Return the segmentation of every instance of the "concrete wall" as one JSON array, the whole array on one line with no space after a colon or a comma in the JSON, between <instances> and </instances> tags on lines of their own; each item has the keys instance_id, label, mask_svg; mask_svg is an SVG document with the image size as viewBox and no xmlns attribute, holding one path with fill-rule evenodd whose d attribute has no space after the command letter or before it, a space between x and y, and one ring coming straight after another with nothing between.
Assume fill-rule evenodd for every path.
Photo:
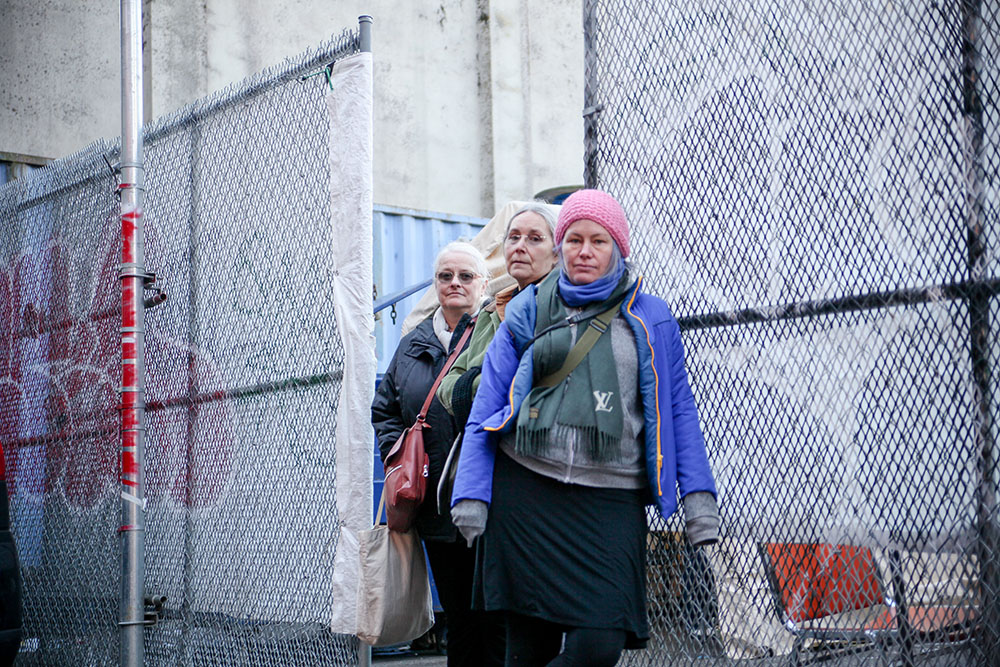
<instances>
[{"instance_id":1,"label":"concrete wall","mask_svg":"<svg viewBox=\"0 0 1000 667\"><path fill-rule=\"evenodd\" d=\"M361 13L375 16L375 201L390 205L488 217L508 200L528 198L544 188L582 183L583 42L581 0L381 0L325 2L314 0L145 0L149 117L154 118L315 45L345 28L354 28ZM77 0L1 0L0 9L0 152L57 158L73 153L96 139L120 135L120 88L118 2L82 3Z\"/></svg>"}]
</instances>

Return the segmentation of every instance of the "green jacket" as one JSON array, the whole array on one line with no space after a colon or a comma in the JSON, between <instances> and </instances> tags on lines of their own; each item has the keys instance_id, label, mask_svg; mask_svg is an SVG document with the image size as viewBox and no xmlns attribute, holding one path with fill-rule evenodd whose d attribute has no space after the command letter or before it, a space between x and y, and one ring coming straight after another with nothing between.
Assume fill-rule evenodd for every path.
<instances>
[{"instance_id":1,"label":"green jacket","mask_svg":"<svg viewBox=\"0 0 1000 667\"><path fill-rule=\"evenodd\" d=\"M481 366L488 347L501 323L501 318L492 306L487 306L481 310L467 347L459 356L449 372L439 385L436 396L448 412L453 415L452 396L455 385L461 375L475 366ZM473 393L478 389L480 377L476 377L473 383Z\"/></svg>"}]
</instances>

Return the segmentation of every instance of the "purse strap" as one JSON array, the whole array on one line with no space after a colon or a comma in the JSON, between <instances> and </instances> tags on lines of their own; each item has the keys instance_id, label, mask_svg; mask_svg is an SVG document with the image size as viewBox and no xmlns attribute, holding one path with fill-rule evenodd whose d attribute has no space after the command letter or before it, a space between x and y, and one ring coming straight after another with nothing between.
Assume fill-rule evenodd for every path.
<instances>
[{"instance_id":1,"label":"purse strap","mask_svg":"<svg viewBox=\"0 0 1000 667\"><path fill-rule=\"evenodd\" d=\"M554 387L564 380L586 356L600 337L608 330L610 323L618 309L619 303L617 302L609 308L592 319L589 325L570 351L562 367L553 373L542 378L535 386L542 387Z\"/></svg>"},{"instance_id":2,"label":"purse strap","mask_svg":"<svg viewBox=\"0 0 1000 667\"><path fill-rule=\"evenodd\" d=\"M471 334L474 328L477 317L473 317L465 329L458 343L454 348L434 382L428 394L418 415L417 420L421 421L425 420L427 412L439 386L445 376L450 370Z\"/></svg>"},{"instance_id":3,"label":"purse strap","mask_svg":"<svg viewBox=\"0 0 1000 667\"><path fill-rule=\"evenodd\" d=\"M383 513L383 509L385 504L386 494L385 484L383 484L383 488L374 522L374 527L377 527L380 523L381 517Z\"/></svg>"},{"instance_id":4,"label":"purse strap","mask_svg":"<svg viewBox=\"0 0 1000 667\"><path fill-rule=\"evenodd\" d=\"M603 314L599 305L571 315L550 325L530 338L521 348L519 352L519 356L531 345L541 337L554 330L571 325L578 324L590 318ZM623 302L631 290L627 290L616 298L608 308L613 309Z\"/></svg>"}]
</instances>

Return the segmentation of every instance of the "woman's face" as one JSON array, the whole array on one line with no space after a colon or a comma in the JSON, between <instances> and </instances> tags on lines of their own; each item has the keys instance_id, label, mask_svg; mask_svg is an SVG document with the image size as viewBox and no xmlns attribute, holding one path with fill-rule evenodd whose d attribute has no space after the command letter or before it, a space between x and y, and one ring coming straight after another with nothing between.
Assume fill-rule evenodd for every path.
<instances>
[{"instance_id":1,"label":"woman's face","mask_svg":"<svg viewBox=\"0 0 1000 667\"><path fill-rule=\"evenodd\" d=\"M539 214L529 211L520 214L512 220L504 242L504 255L507 271L517 282L520 289L547 275L555 265L554 243L548 224Z\"/></svg>"},{"instance_id":2,"label":"woman's face","mask_svg":"<svg viewBox=\"0 0 1000 667\"><path fill-rule=\"evenodd\" d=\"M607 273L613 254L613 239L602 226L590 219L580 219L570 225L563 238L562 247L562 255L566 273L571 282L578 284L589 284Z\"/></svg>"},{"instance_id":3,"label":"woman's face","mask_svg":"<svg viewBox=\"0 0 1000 667\"><path fill-rule=\"evenodd\" d=\"M446 252L441 258L435 276L435 284L439 303L442 308L456 312L475 312L482 295L484 284L483 277L478 274L473 259L463 252Z\"/></svg>"}]
</instances>

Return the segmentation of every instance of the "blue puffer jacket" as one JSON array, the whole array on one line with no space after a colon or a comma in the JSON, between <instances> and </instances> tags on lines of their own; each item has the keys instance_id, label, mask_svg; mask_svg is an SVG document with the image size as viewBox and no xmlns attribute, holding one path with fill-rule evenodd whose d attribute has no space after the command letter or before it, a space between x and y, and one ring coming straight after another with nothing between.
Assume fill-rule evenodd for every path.
<instances>
[{"instance_id":1,"label":"blue puffer jacket","mask_svg":"<svg viewBox=\"0 0 1000 667\"><path fill-rule=\"evenodd\" d=\"M694 492L717 493L684 363L684 352L678 324L664 301L640 291L643 278L639 278L622 304L621 312L635 334L639 366L639 384L645 423L646 467L650 487L661 515L666 518L677 509L677 486L682 497ZM497 435L514 429L518 408L530 391L533 379L533 360L530 346L522 355L518 351L534 336L537 286L532 286L515 297L507 306L506 317L489 347L483 364L482 378L467 424L451 504L468 498L490 502Z\"/></svg>"}]
</instances>

